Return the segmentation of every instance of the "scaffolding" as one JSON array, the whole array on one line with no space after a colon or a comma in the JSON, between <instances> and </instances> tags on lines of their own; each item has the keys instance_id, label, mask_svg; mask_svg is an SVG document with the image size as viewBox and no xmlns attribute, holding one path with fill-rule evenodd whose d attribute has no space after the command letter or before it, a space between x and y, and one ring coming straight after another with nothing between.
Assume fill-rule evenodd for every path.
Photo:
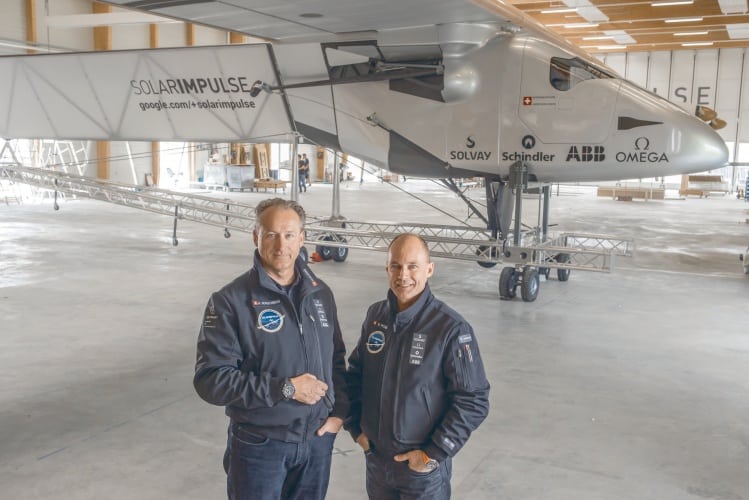
<instances>
[{"instance_id":1,"label":"scaffolding","mask_svg":"<svg viewBox=\"0 0 749 500\"><path fill-rule=\"evenodd\" d=\"M361 249L385 252L393 237L406 232L418 234L427 242L432 256L478 262L487 268L500 263L517 267L534 266L546 269L580 270L610 272L617 256L628 257L635 251L632 239L619 239L601 235L570 233L542 237L537 229L523 232L518 245L509 240L493 239L489 230L475 227L426 224L353 221L337 218L309 217L305 228L307 244L313 245L327 257L339 261L345 260L349 249ZM174 217L173 244L178 245L177 224L180 220L206 224L223 229L225 238L231 237L231 231L251 233L255 225L254 206L230 200L195 194L104 181L64 172L13 165L0 165L0 174L13 182L28 184L54 192L54 209L59 210L58 193L107 202Z\"/></svg>"}]
</instances>

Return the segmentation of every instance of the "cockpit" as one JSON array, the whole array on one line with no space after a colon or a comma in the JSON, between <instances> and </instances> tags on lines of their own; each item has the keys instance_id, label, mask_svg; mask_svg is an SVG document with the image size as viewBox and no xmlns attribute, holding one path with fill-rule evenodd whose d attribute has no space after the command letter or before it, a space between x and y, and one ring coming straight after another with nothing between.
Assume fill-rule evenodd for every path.
<instances>
[{"instance_id":1,"label":"cockpit","mask_svg":"<svg viewBox=\"0 0 749 500\"><path fill-rule=\"evenodd\" d=\"M549 76L551 85L556 89L560 91L568 91L576 85L584 81L592 79L609 78L616 78L613 74L603 69L581 59L576 57L570 58L552 57L550 61L550 71Z\"/></svg>"}]
</instances>

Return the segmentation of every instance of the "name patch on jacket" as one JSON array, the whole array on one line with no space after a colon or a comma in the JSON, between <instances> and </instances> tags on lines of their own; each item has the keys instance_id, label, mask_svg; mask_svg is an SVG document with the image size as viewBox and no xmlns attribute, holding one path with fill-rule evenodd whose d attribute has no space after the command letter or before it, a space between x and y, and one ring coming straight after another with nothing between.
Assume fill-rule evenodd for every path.
<instances>
[{"instance_id":1,"label":"name patch on jacket","mask_svg":"<svg viewBox=\"0 0 749 500\"><path fill-rule=\"evenodd\" d=\"M262 330L269 333L274 333L278 331L282 328L284 320L284 316L274 309L265 309L258 314L258 329Z\"/></svg>"},{"instance_id":2,"label":"name patch on jacket","mask_svg":"<svg viewBox=\"0 0 749 500\"><path fill-rule=\"evenodd\" d=\"M420 333L414 333L413 335L411 348L409 358L409 364L415 365L419 365L422 363L427 336L426 334Z\"/></svg>"},{"instance_id":3,"label":"name patch on jacket","mask_svg":"<svg viewBox=\"0 0 749 500\"><path fill-rule=\"evenodd\" d=\"M330 326L329 325L324 307L321 301L317 299L313 299L313 303L315 307L318 318L320 322L321 326L326 328Z\"/></svg>"},{"instance_id":4,"label":"name patch on jacket","mask_svg":"<svg viewBox=\"0 0 749 500\"><path fill-rule=\"evenodd\" d=\"M268 306L280 304L281 302L280 300L276 299L277 300L264 301L254 300L252 301L252 305L256 307L261 306Z\"/></svg>"}]
</instances>

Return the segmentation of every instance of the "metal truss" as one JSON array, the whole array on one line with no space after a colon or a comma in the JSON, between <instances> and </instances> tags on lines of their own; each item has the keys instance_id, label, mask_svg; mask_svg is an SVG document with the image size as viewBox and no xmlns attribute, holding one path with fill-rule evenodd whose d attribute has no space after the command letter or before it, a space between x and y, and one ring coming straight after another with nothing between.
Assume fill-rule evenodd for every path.
<instances>
[{"instance_id":1,"label":"metal truss","mask_svg":"<svg viewBox=\"0 0 749 500\"><path fill-rule=\"evenodd\" d=\"M492 239L490 231L484 228L422 224L352 221L317 217L309 217L306 226L306 243L324 247L345 248L385 251L393 237L406 232L418 234L427 242L433 257L438 257L480 262L486 267L501 263L517 267L530 266L610 272L615 256L631 256L634 251L633 241L598 235L564 233L558 236L540 239L537 230L529 231L524 234L520 245L514 245L508 240ZM185 220L222 228L227 238L232 230L251 234L255 224L254 206L195 194L185 194L167 190L108 182L62 172L12 165L0 165L0 174L15 182L29 184L53 191L55 195L54 209L58 210L57 193L93 199L174 217L173 245L177 245L177 220Z\"/></svg>"}]
</instances>

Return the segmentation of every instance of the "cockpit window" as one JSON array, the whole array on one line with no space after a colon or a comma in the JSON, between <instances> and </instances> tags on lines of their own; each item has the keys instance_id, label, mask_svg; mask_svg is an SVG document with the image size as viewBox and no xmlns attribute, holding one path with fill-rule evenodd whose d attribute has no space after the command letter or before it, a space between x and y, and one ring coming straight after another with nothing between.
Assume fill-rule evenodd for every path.
<instances>
[{"instance_id":1,"label":"cockpit window","mask_svg":"<svg viewBox=\"0 0 749 500\"><path fill-rule=\"evenodd\" d=\"M614 75L604 70L578 58L568 58L552 57L550 63L550 82L553 87L561 91L567 91L579 83L586 80L601 78L614 78Z\"/></svg>"}]
</instances>

